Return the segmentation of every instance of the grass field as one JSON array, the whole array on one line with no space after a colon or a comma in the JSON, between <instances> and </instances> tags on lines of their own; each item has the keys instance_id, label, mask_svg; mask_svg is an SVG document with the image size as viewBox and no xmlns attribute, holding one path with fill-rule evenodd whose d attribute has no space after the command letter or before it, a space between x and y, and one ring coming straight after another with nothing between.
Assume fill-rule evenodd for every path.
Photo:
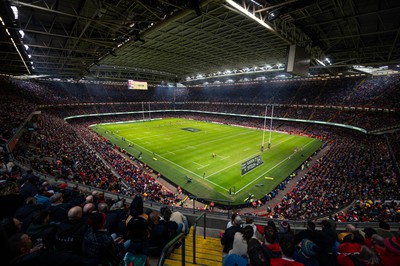
<instances>
[{"instance_id":1,"label":"grass field","mask_svg":"<svg viewBox=\"0 0 400 266\"><path fill-rule=\"evenodd\" d=\"M243 204L250 192L256 198L260 198L273 189L296 169L312 154L320 147L322 141L303 136L298 136L275 132L271 132L271 148L261 152L260 148L263 138L263 131L235 126L200 121L175 118L169 118L160 120L94 125L92 129L109 139L113 143L123 148L136 157L141 153L141 160L161 174L199 198L214 198L216 202L226 200L232 201L231 204ZM241 167L242 163L259 155L260 155L264 163L241 176ZM270 134L268 130L265 134L265 142L268 142ZM188 177L192 180L189 184Z\"/></svg>"}]
</instances>

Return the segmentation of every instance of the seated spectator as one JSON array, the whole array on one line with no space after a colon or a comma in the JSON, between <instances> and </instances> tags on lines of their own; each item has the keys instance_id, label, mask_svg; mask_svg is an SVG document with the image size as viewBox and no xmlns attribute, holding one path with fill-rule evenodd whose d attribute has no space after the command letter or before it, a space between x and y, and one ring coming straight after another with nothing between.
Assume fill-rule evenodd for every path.
<instances>
[{"instance_id":1,"label":"seated spectator","mask_svg":"<svg viewBox=\"0 0 400 266\"><path fill-rule=\"evenodd\" d=\"M230 254L225 256L224 256L222 264L224 266L229 266L233 265L238 266L247 266L248 264L248 259L244 257L240 256L236 254ZM252 264L255 265L257 264Z\"/></svg>"},{"instance_id":2,"label":"seated spectator","mask_svg":"<svg viewBox=\"0 0 400 266\"><path fill-rule=\"evenodd\" d=\"M371 246L374 250L379 256L383 265L386 266L396 266L400 265L400 254L392 253L389 249L393 249L392 248L392 244L391 246L389 242L388 244L389 250L385 244L385 239L379 235L378 234L374 234L371 238L372 246Z\"/></svg>"},{"instance_id":3,"label":"seated spectator","mask_svg":"<svg viewBox=\"0 0 400 266\"><path fill-rule=\"evenodd\" d=\"M13 217L13 216L15 212L19 207L23 205L25 198L19 194L17 193L18 189L18 187L16 183L11 181L4 181L0 182L0 208L1 210L0 215L0 219L2 219L8 217Z\"/></svg>"},{"instance_id":4,"label":"seated spectator","mask_svg":"<svg viewBox=\"0 0 400 266\"><path fill-rule=\"evenodd\" d=\"M350 242L350 238L352 233L356 231L357 229L354 225L350 224L347 224L345 228L346 228L345 232L343 232L338 234L338 240L343 243L344 242Z\"/></svg>"},{"instance_id":5,"label":"seated spectator","mask_svg":"<svg viewBox=\"0 0 400 266\"><path fill-rule=\"evenodd\" d=\"M308 222L307 220L307 225L306 230L303 230L296 234L295 237L295 244L299 244L304 239L314 240L317 236L315 229L316 226L315 223L310 220Z\"/></svg>"},{"instance_id":6,"label":"seated spectator","mask_svg":"<svg viewBox=\"0 0 400 266\"><path fill-rule=\"evenodd\" d=\"M82 220L82 208L79 206L75 206L68 211L68 220L57 225L56 224L55 240L54 245L56 250L68 252L76 254L81 254L81 245L83 238L85 231L86 233L87 226Z\"/></svg>"},{"instance_id":7,"label":"seated spectator","mask_svg":"<svg viewBox=\"0 0 400 266\"><path fill-rule=\"evenodd\" d=\"M75 265L73 266L87 265L85 259L77 255L62 252L50 249L41 248L41 246L37 246L33 247L30 237L26 234L21 233L17 233L10 237L8 243L10 251L11 260L9 265L18 266L32 265L49 266L59 265L62 266L68 266Z\"/></svg>"},{"instance_id":8,"label":"seated spectator","mask_svg":"<svg viewBox=\"0 0 400 266\"><path fill-rule=\"evenodd\" d=\"M304 239L301 241L301 245L295 247L295 251L293 257L294 260L298 262L302 263L306 266L318 266L319 264L318 260L316 259L316 255L319 253L320 249L315 243L308 239Z\"/></svg>"},{"instance_id":9,"label":"seated spectator","mask_svg":"<svg viewBox=\"0 0 400 266\"><path fill-rule=\"evenodd\" d=\"M291 229L290 228L290 223L289 225L288 221L280 221L277 230L277 239L278 243L279 241L282 237L289 235L287 236L293 237L294 235Z\"/></svg>"},{"instance_id":10,"label":"seated spectator","mask_svg":"<svg viewBox=\"0 0 400 266\"><path fill-rule=\"evenodd\" d=\"M22 222L15 218L9 217L8 217L1 220L1 224L6 235L9 237L14 234L18 232L21 232L22 226Z\"/></svg>"},{"instance_id":11,"label":"seated spectator","mask_svg":"<svg viewBox=\"0 0 400 266\"><path fill-rule=\"evenodd\" d=\"M120 259L117 255L124 250L124 244L122 238L117 238L114 240L104 227L106 222L106 215L101 212L99 213L94 213L88 220L89 227L85 233L82 244L82 255L87 258L96 259L100 264L105 265L119 265Z\"/></svg>"},{"instance_id":12,"label":"seated spectator","mask_svg":"<svg viewBox=\"0 0 400 266\"><path fill-rule=\"evenodd\" d=\"M350 266L367 265L376 266L381 265L381 262L379 257L375 251L364 245L360 246L360 250L356 252L353 249L353 252L340 253L337 257L337 262L339 266Z\"/></svg>"},{"instance_id":13,"label":"seated spectator","mask_svg":"<svg viewBox=\"0 0 400 266\"><path fill-rule=\"evenodd\" d=\"M384 241L385 247L386 247L388 251L392 252L393 254L400 255L400 236L396 237L386 238Z\"/></svg>"},{"instance_id":14,"label":"seated spectator","mask_svg":"<svg viewBox=\"0 0 400 266\"><path fill-rule=\"evenodd\" d=\"M271 266L287 266L291 265L296 266L301 266L305 264L303 264L294 260L293 257L295 249L294 243L294 239L290 236L288 235L284 235L280 240L279 244L281 248L282 253L282 257L280 258L271 258L270 262Z\"/></svg>"},{"instance_id":15,"label":"seated spectator","mask_svg":"<svg viewBox=\"0 0 400 266\"><path fill-rule=\"evenodd\" d=\"M45 185L38 190L38 195L37 193L34 197L36 198L37 202L38 205L42 205L43 207L48 208L51 206L50 198L48 196L47 192L47 188Z\"/></svg>"},{"instance_id":16,"label":"seated spectator","mask_svg":"<svg viewBox=\"0 0 400 266\"><path fill-rule=\"evenodd\" d=\"M394 235L390 230L390 225L387 223L383 221L380 221L379 224L379 228L376 229L377 233L384 238L386 238L393 237Z\"/></svg>"},{"instance_id":17,"label":"seated spectator","mask_svg":"<svg viewBox=\"0 0 400 266\"><path fill-rule=\"evenodd\" d=\"M150 236L149 243L148 247L145 249L144 253L150 256L159 256L167 243L177 236L178 223L169 220L170 219L172 212L168 207L161 207L164 209L160 212L161 216L160 219L153 229Z\"/></svg>"},{"instance_id":18,"label":"seated spectator","mask_svg":"<svg viewBox=\"0 0 400 266\"><path fill-rule=\"evenodd\" d=\"M277 241L276 232L274 229L271 225L267 225L264 230L265 240L265 247L270 250L270 252L269 257L274 258L282 257L281 256L281 248L278 242Z\"/></svg>"},{"instance_id":19,"label":"seated spectator","mask_svg":"<svg viewBox=\"0 0 400 266\"><path fill-rule=\"evenodd\" d=\"M97 208L98 212L102 212L106 214L106 223L105 227L110 234L123 235L123 230L122 228L123 224L123 220L126 214L123 210L119 209L118 209L111 211L109 210L109 206L106 202L102 202L98 204Z\"/></svg>"},{"instance_id":20,"label":"seated spectator","mask_svg":"<svg viewBox=\"0 0 400 266\"><path fill-rule=\"evenodd\" d=\"M51 206L49 208L50 222L56 224L57 224L67 219L68 210L72 207L73 207L72 204L66 203L65 204L63 198L64 198L62 193L56 193L50 197Z\"/></svg>"},{"instance_id":21,"label":"seated spectator","mask_svg":"<svg viewBox=\"0 0 400 266\"><path fill-rule=\"evenodd\" d=\"M376 230L372 228L368 227L364 228L363 231L365 236L364 237L365 246L366 245L370 247L372 246L372 236L375 234L377 234Z\"/></svg>"},{"instance_id":22,"label":"seated spectator","mask_svg":"<svg viewBox=\"0 0 400 266\"><path fill-rule=\"evenodd\" d=\"M32 216L32 222L28 227L26 233L30 236L34 246L38 245L39 243L43 243L44 248L51 248L53 247L55 227L49 224L49 214L48 210L42 209L44 210L39 210L34 212Z\"/></svg>"},{"instance_id":23,"label":"seated spectator","mask_svg":"<svg viewBox=\"0 0 400 266\"><path fill-rule=\"evenodd\" d=\"M229 254L235 254L241 256L247 256L247 249L248 241L253 237L254 233L253 227L249 225L243 228L243 233L241 232L236 232L234 236L233 246L231 250L230 249Z\"/></svg>"},{"instance_id":24,"label":"seated spectator","mask_svg":"<svg viewBox=\"0 0 400 266\"><path fill-rule=\"evenodd\" d=\"M32 220L32 216L35 211L42 209L44 209L44 207L36 204L36 200L33 196L25 199L25 204L19 207L16 211L14 216L22 222L22 232L26 232L27 229Z\"/></svg>"},{"instance_id":25,"label":"seated spectator","mask_svg":"<svg viewBox=\"0 0 400 266\"><path fill-rule=\"evenodd\" d=\"M254 238L253 238L249 240L248 245L248 249L247 251L249 259L250 265L259 266L269 266L270 264L270 258L267 251L266 250L259 241Z\"/></svg>"},{"instance_id":26,"label":"seated spectator","mask_svg":"<svg viewBox=\"0 0 400 266\"><path fill-rule=\"evenodd\" d=\"M357 259L356 255L360 253L364 243L364 239L358 230L351 234L351 242L349 242L343 243L338 246L338 252L337 261L339 265L352 265L351 262L354 259L352 258Z\"/></svg>"},{"instance_id":27,"label":"seated spectator","mask_svg":"<svg viewBox=\"0 0 400 266\"><path fill-rule=\"evenodd\" d=\"M186 235L188 235L189 231L189 227L187 218L181 213L177 211L173 212L172 212L170 220L176 222L178 225L178 233L182 232Z\"/></svg>"},{"instance_id":28,"label":"seated spectator","mask_svg":"<svg viewBox=\"0 0 400 266\"><path fill-rule=\"evenodd\" d=\"M233 221L233 222L232 226L228 227L223 234L222 238L221 239L221 243L223 246L223 253L226 254L232 249L234 240L234 237L237 232L242 232L241 223L242 225L242 220L240 216L238 215L236 215Z\"/></svg>"}]
</instances>

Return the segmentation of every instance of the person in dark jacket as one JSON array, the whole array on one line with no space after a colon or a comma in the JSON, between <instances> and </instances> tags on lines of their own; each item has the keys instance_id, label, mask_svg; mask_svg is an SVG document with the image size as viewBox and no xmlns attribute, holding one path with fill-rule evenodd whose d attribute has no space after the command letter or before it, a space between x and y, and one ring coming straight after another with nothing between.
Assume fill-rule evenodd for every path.
<instances>
[{"instance_id":1,"label":"person in dark jacket","mask_svg":"<svg viewBox=\"0 0 400 266\"><path fill-rule=\"evenodd\" d=\"M82 220L82 208L79 206L75 206L68 211L68 220L57 225L56 226L56 230L54 242L54 246L56 250L68 252L76 254L81 254L81 247L84 234L86 232L87 226Z\"/></svg>"},{"instance_id":2,"label":"person in dark jacket","mask_svg":"<svg viewBox=\"0 0 400 266\"><path fill-rule=\"evenodd\" d=\"M242 220L240 216L238 215L234 218L233 223L233 225L225 230L225 231L221 239L221 243L224 247L223 248L223 252L224 254L228 254L229 252L233 247L234 237L237 231L238 232L242 233L242 227L241 229Z\"/></svg>"},{"instance_id":3,"label":"person in dark jacket","mask_svg":"<svg viewBox=\"0 0 400 266\"><path fill-rule=\"evenodd\" d=\"M89 227L85 233L83 240L82 247L82 253L84 257L96 260L103 265L117 265L120 261L118 254L124 250L123 238L117 238L114 240L109 234L105 228L106 218L105 213L99 212L93 214L88 220Z\"/></svg>"}]
</instances>

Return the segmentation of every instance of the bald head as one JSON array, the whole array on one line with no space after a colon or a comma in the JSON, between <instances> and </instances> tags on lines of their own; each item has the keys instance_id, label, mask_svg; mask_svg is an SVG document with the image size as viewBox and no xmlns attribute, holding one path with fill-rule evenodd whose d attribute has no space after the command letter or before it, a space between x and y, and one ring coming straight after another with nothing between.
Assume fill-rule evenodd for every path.
<instances>
[{"instance_id":1,"label":"bald head","mask_svg":"<svg viewBox=\"0 0 400 266\"><path fill-rule=\"evenodd\" d=\"M100 212L107 213L109 208L108 209L108 204L104 202L100 203L98 205L98 211Z\"/></svg>"},{"instance_id":2,"label":"bald head","mask_svg":"<svg viewBox=\"0 0 400 266\"><path fill-rule=\"evenodd\" d=\"M74 206L76 207L72 207L68 212L68 219L71 220L80 220L82 217L83 211L82 213L82 208L79 206Z\"/></svg>"},{"instance_id":3,"label":"bald head","mask_svg":"<svg viewBox=\"0 0 400 266\"><path fill-rule=\"evenodd\" d=\"M94 204L92 203L86 203L83 208L83 213L92 213L96 208Z\"/></svg>"},{"instance_id":4,"label":"bald head","mask_svg":"<svg viewBox=\"0 0 400 266\"><path fill-rule=\"evenodd\" d=\"M346 227L346 231L350 233L354 233L353 232L357 231L357 230L355 226L351 224L347 224Z\"/></svg>"},{"instance_id":5,"label":"bald head","mask_svg":"<svg viewBox=\"0 0 400 266\"><path fill-rule=\"evenodd\" d=\"M86 197L85 202L88 203L93 203L94 199L92 195L90 195Z\"/></svg>"}]
</instances>

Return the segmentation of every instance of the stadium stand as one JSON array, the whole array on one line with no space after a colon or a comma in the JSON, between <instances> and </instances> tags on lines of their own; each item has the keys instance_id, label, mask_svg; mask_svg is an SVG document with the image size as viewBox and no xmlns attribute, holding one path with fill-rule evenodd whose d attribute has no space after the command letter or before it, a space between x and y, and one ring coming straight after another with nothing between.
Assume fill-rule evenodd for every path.
<instances>
[{"instance_id":1,"label":"stadium stand","mask_svg":"<svg viewBox=\"0 0 400 266\"><path fill-rule=\"evenodd\" d=\"M42 111L36 120L37 130L25 131L19 136L12 156L27 167L52 178L59 183L53 184L24 171L12 163L4 150L1 165L3 193L1 202L3 222L3 230L10 234L10 225L5 222L11 218L25 221L22 233L27 233L32 240L39 240L38 235L45 235L29 255L24 251L12 250L11 264L35 263L45 256L62 256L59 250L50 255L47 250L57 243L58 239L49 239L48 230L56 230L58 224L68 221L67 210L60 212L58 217L45 215L57 200L54 195L63 195L62 205L69 210L75 205L85 209L85 197L91 193L66 186L64 182L74 182L126 196L142 195L145 202L155 202L175 207L179 206L183 195L170 190L161 183L154 171L141 162L107 140L88 129L88 125L96 123L141 119L143 114L120 114L72 119L67 122L62 118L77 115L143 111L143 106L156 112L151 115L159 118L171 116L163 110L175 109L263 116L264 105L256 103L270 101L277 104L275 116L280 117L341 123L361 127L367 130L378 129L383 125L399 125L397 113L383 109L398 108L396 100L398 93L393 88L399 81L397 76L363 80L353 79L326 81L275 83L260 96L258 86L245 88L240 93L227 86L220 94L210 94L213 88L180 92L182 104L176 105L168 92L161 95L156 90L141 97L133 96L121 87L115 86L80 84L76 85L65 83L61 88L55 83L2 80L2 92L8 100L2 107L2 145L6 144L18 131L33 111ZM387 138L379 135L368 135L348 130L317 125L280 121L274 124L274 130L317 137L324 141L323 152L314 165L308 165L293 188L286 194L282 194L291 179L285 180L281 185L261 199L258 208L269 206L261 215L262 219L280 219L313 220L330 215L337 223L382 221L399 222L400 218L398 183L392 163L393 158L399 162L398 133L387 134ZM370 245L360 244L351 244L331 242L332 230L328 228L300 240L302 246L297 246L290 242L279 242L282 248L276 259L271 260L272 266L282 259L299 261L305 265L316 265L322 263L345 265L349 259L366 262L385 261L385 265L398 265L398 238L394 235L383 237L371 236L376 241ZM107 205L110 213L96 215L91 214L77 219L83 224L87 223L85 237L87 243L101 237L109 249L116 252L100 258L111 266L122 262L130 243L124 232L124 223L129 215L127 205L117 200L95 196L94 206ZM227 265L232 256L219 260L222 249L217 238L210 238L204 244L198 243L198 263L209 264L220 263ZM181 112L178 116L258 128L259 120L252 118L185 112ZM93 257L95 250L77 248L70 259L79 264L94 265L100 257ZM266 252L257 242L248 245L248 260L254 261ZM30 204L29 213L22 214L23 201L29 196L42 200ZM181 251L174 250L165 265L177 265ZM10 248L21 245L27 236L20 232ZM106 226L117 235L102 235L95 230L101 232ZM14 205L5 208L8 198L13 198ZM338 91L334 94L326 88L339 86ZM274 198L281 199L274 207L269 204ZM380 90L371 92L369 87L378 85ZM343 254L334 259L330 256L338 251ZM393 98L385 102L386 94L394 94ZM111 212L114 226L107 224ZM368 104L371 98L376 99L374 107ZM149 208L147 219L155 216ZM16 192L13 184L21 188L21 193ZM154 261L149 250L148 261ZM245 209L243 213L258 214ZM209 251L210 246L220 252ZM42 203L45 198L48 202L44 207ZM153 226L149 226L148 238ZM29 241L23 244L31 248ZM140 100L151 103L143 105ZM111 239L120 236L115 242Z\"/></svg>"}]
</instances>

